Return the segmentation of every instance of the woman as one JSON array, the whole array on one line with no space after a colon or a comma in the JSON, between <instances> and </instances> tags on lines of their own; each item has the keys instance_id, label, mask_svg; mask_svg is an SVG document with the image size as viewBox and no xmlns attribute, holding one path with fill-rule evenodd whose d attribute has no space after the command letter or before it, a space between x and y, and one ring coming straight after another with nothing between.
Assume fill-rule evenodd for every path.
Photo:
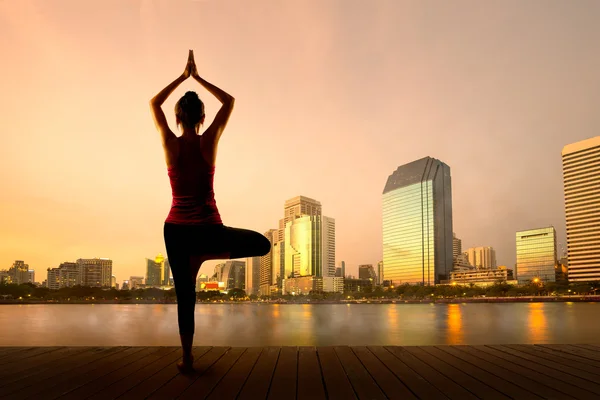
<instances>
[{"instance_id":1,"label":"woman","mask_svg":"<svg viewBox=\"0 0 600 400\"><path fill-rule=\"evenodd\" d=\"M270 251L270 242L262 235L253 231L228 227L223 225L214 197L213 182L218 143L234 107L234 98L222 90L206 81L198 75L191 49L184 73L176 79L154 97L150 102L154 122L161 135L173 197L171 208L164 225L164 236L167 254L173 275L177 299L179 329L183 354L182 361L176 365L184 373L193 371L192 346L195 326L194 317L196 299L195 286L197 275L203 262L212 259L232 259L265 255ZM176 122L182 133L178 138L170 129L161 106L171 93L190 76L196 80L222 103L212 124L199 136L199 129L205 120L204 105L195 92L188 91L175 105Z\"/></svg>"}]
</instances>

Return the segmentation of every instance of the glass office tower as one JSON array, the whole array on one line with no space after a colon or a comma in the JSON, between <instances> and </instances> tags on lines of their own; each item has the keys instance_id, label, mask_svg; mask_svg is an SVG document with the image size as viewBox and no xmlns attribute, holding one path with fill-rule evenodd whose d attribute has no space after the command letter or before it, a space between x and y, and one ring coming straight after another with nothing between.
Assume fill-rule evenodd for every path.
<instances>
[{"instance_id":1,"label":"glass office tower","mask_svg":"<svg viewBox=\"0 0 600 400\"><path fill-rule=\"evenodd\" d=\"M553 227L542 228L522 231L516 233L516 250L517 264L516 269L518 284L524 284L533 282L537 279L542 282L555 282L555 267L557 263L556 248L556 233Z\"/></svg>"},{"instance_id":2,"label":"glass office tower","mask_svg":"<svg viewBox=\"0 0 600 400\"><path fill-rule=\"evenodd\" d=\"M399 167L388 179L383 194L383 268L386 280L390 280L392 285L410 284L433 285L447 279L452 268L453 260L452 209L450 167L437 159L426 157Z\"/></svg>"}]
</instances>

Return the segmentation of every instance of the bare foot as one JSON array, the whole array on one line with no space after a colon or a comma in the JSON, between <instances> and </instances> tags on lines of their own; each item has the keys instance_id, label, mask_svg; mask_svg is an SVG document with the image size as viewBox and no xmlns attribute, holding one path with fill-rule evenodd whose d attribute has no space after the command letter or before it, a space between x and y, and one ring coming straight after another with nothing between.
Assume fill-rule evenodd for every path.
<instances>
[{"instance_id":1,"label":"bare foot","mask_svg":"<svg viewBox=\"0 0 600 400\"><path fill-rule=\"evenodd\" d=\"M189 356L191 357L183 357L182 361L178 362L177 365L178 370L183 374L191 374L195 372L193 365L193 360L194 362L193 356Z\"/></svg>"}]
</instances>

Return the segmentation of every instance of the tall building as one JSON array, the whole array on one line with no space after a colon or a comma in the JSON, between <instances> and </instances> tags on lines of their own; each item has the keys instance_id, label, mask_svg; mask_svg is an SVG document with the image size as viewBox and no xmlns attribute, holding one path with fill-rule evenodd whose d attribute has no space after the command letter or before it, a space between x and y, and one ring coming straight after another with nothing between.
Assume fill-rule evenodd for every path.
<instances>
[{"instance_id":1,"label":"tall building","mask_svg":"<svg viewBox=\"0 0 600 400\"><path fill-rule=\"evenodd\" d=\"M301 216L307 215L312 216L320 216L322 213L322 207L320 202L316 200L303 196L297 196L284 202L284 218L279 221L279 229L278 236L276 241L284 241L285 229L287 223Z\"/></svg>"},{"instance_id":2,"label":"tall building","mask_svg":"<svg viewBox=\"0 0 600 400\"><path fill-rule=\"evenodd\" d=\"M383 261L379 261L377 265L377 285L383 285L384 277L384 272Z\"/></svg>"},{"instance_id":3,"label":"tall building","mask_svg":"<svg viewBox=\"0 0 600 400\"><path fill-rule=\"evenodd\" d=\"M20 260L16 260L13 264L11 268L9 269L9 273L11 277L11 282L17 284L23 284L29 282L29 265L24 262L25 261Z\"/></svg>"},{"instance_id":4,"label":"tall building","mask_svg":"<svg viewBox=\"0 0 600 400\"><path fill-rule=\"evenodd\" d=\"M83 286L96 287L111 287L112 267L112 260L105 258L94 258L92 259L78 259L76 262L78 270L78 283Z\"/></svg>"},{"instance_id":5,"label":"tall building","mask_svg":"<svg viewBox=\"0 0 600 400\"><path fill-rule=\"evenodd\" d=\"M321 216L322 220L321 228L322 226L322 277L335 277L335 254L336 250L335 241L335 219L330 217Z\"/></svg>"},{"instance_id":6,"label":"tall building","mask_svg":"<svg viewBox=\"0 0 600 400\"><path fill-rule=\"evenodd\" d=\"M341 277L345 278L346 276L346 274L345 261L340 261L339 266L340 264L341 272Z\"/></svg>"},{"instance_id":7,"label":"tall building","mask_svg":"<svg viewBox=\"0 0 600 400\"><path fill-rule=\"evenodd\" d=\"M77 263L73 262L62 262L58 268L48 268L47 273L47 287L53 290L57 290L64 287L72 287L76 285L80 285L82 281L79 275L79 267Z\"/></svg>"},{"instance_id":8,"label":"tall building","mask_svg":"<svg viewBox=\"0 0 600 400\"><path fill-rule=\"evenodd\" d=\"M130 289L135 289L141 286L143 286L143 283L144 277L140 276L131 276L129 280L129 283Z\"/></svg>"},{"instance_id":9,"label":"tall building","mask_svg":"<svg viewBox=\"0 0 600 400\"><path fill-rule=\"evenodd\" d=\"M260 271L260 265L261 257L257 256L258 257L251 257L246 259L245 284L245 290L248 295L258 295L259 291Z\"/></svg>"},{"instance_id":10,"label":"tall building","mask_svg":"<svg viewBox=\"0 0 600 400\"><path fill-rule=\"evenodd\" d=\"M516 256L517 260L516 273L519 284L524 284L538 279L543 282L555 282L555 268L557 264L556 237L555 229L551 227L535 229L516 232Z\"/></svg>"},{"instance_id":11,"label":"tall building","mask_svg":"<svg viewBox=\"0 0 600 400\"><path fill-rule=\"evenodd\" d=\"M165 262L165 258L160 252L154 260L150 259L146 259L146 286L167 286L169 283L165 284L165 277L171 273L166 273Z\"/></svg>"},{"instance_id":12,"label":"tall building","mask_svg":"<svg viewBox=\"0 0 600 400\"><path fill-rule=\"evenodd\" d=\"M233 288L241 289L245 289L245 261L229 260L224 263L216 264L215 269L216 281L225 283L225 290L235 289Z\"/></svg>"},{"instance_id":13,"label":"tall building","mask_svg":"<svg viewBox=\"0 0 600 400\"><path fill-rule=\"evenodd\" d=\"M270 295L270 288L273 283L274 265L273 256L274 250L274 246L277 241L278 235L278 229L271 229L264 233L264 236L268 239L271 244L271 251L265 255L260 257L259 287L259 295Z\"/></svg>"},{"instance_id":14,"label":"tall building","mask_svg":"<svg viewBox=\"0 0 600 400\"><path fill-rule=\"evenodd\" d=\"M389 176L383 192L383 260L385 277L392 285L411 284L432 285L448 278L453 264L452 207L450 167L437 159L426 157L399 167Z\"/></svg>"},{"instance_id":15,"label":"tall building","mask_svg":"<svg viewBox=\"0 0 600 400\"><path fill-rule=\"evenodd\" d=\"M491 247L474 247L466 250L467 257L470 264L471 265L477 268L484 269L495 269L497 266L496 255L495 250Z\"/></svg>"},{"instance_id":16,"label":"tall building","mask_svg":"<svg viewBox=\"0 0 600 400\"><path fill-rule=\"evenodd\" d=\"M372 279L375 284L377 278L376 276L375 269L374 269L372 264L362 264L364 265L359 265L358 269L359 273L359 279Z\"/></svg>"},{"instance_id":17,"label":"tall building","mask_svg":"<svg viewBox=\"0 0 600 400\"><path fill-rule=\"evenodd\" d=\"M284 241L285 245L285 260L284 279L296 277L309 276L315 276L322 277L323 272L322 245L321 239L322 231L321 216L316 216L304 215L290 221L286 224Z\"/></svg>"},{"instance_id":18,"label":"tall building","mask_svg":"<svg viewBox=\"0 0 600 400\"><path fill-rule=\"evenodd\" d=\"M460 255L462 254L462 240L456 237L455 233L453 233L453 259L455 259Z\"/></svg>"},{"instance_id":19,"label":"tall building","mask_svg":"<svg viewBox=\"0 0 600 400\"><path fill-rule=\"evenodd\" d=\"M563 175L566 223L568 270L568 281L589 281L600 280L600 135L592 138L564 146L562 153Z\"/></svg>"},{"instance_id":20,"label":"tall building","mask_svg":"<svg viewBox=\"0 0 600 400\"><path fill-rule=\"evenodd\" d=\"M113 274L113 276L111 276L111 288L116 288L117 284L116 278Z\"/></svg>"},{"instance_id":21,"label":"tall building","mask_svg":"<svg viewBox=\"0 0 600 400\"><path fill-rule=\"evenodd\" d=\"M164 261L162 284L164 286L172 286L171 279L171 273L170 264L168 258L165 258Z\"/></svg>"}]
</instances>

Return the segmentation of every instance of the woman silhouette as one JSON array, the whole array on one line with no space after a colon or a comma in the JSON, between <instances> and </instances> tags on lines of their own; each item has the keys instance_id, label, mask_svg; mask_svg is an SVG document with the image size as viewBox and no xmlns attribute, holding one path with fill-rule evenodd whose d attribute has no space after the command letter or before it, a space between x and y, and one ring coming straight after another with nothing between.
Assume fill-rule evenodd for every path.
<instances>
[{"instance_id":1,"label":"woman silhouette","mask_svg":"<svg viewBox=\"0 0 600 400\"><path fill-rule=\"evenodd\" d=\"M158 93L150 102L154 122L161 136L173 197L171 208L164 225L164 237L167 255L173 275L177 299L178 321L183 357L177 365L181 372L185 373L193 371L192 345L195 327L194 316L196 299L195 286L198 271L204 261L214 259L231 259L266 255L270 250L270 242L262 235L253 231L228 227L223 225L214 197L213 183L218 143L234 107L234 98L222 90L201 78L197 71L192 50L190 50L186 67L183 74ZM196 80L222 103L211 125L200 135L198 130L205 120L204 105L195 92L189 91L175 105L176 122L182 133L178 138L169 127L161 106L171 93L190 76Z\"/></svg>"}]
</instances>

